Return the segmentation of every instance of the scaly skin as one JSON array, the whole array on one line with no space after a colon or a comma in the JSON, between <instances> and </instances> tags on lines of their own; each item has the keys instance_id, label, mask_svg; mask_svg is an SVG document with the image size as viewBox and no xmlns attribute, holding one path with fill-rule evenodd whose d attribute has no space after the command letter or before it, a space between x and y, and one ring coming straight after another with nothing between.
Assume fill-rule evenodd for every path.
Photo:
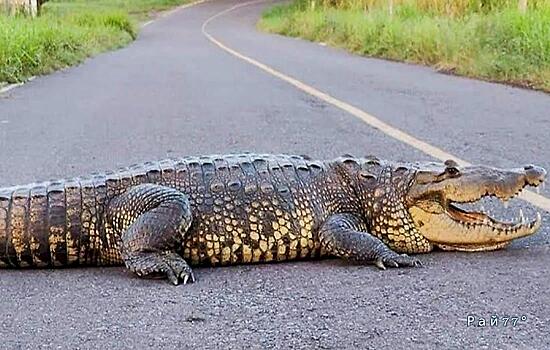
<instances>
[{"instance_id":1,"label":"scaly skin","mask_svg":"<svg viewBox=\"0 0 550 350\"><path fill-rule=\"evenodd\" d=\"M540 218L530 223L506 224L497 222L481 213L467 213L456 210L451 203L475 201L489 193L506 200L527 185L539 185L547 174L541 168L530 166L519 169L504 170L485 167L458 168L453 162L419 164L386 162L373 158L355 158L348 156L329 161L313 161L300 156L243 154L239 155L192 157L146 163L85 178L0 189L0 267L51 267L81 265L125 265L139 276L165 276L174 284L192 282L194 278L190 265L219 265L315 258L331 255L376 265L380 267L419 266L419 260L401 253L419 253L431 251L435 244L445 249L486 250L498 248L517 238L533 233L540 224Z\"/></svg>"}]
</instances>

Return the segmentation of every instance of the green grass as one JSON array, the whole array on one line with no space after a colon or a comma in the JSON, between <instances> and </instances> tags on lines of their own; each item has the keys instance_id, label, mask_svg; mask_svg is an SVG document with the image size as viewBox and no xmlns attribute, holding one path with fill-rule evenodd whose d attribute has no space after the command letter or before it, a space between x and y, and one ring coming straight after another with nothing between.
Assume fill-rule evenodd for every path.
<instances>
[{"instance_id":1,"label":"green grass","mask_svg":"<svg viewBox=\"0 0 550 350\"><path fill-rule=\"evenodd\" d=\"M304 38L346 48L360 54L434 66L438 69L452 73L535 88L550 92L550 0L530 0L530 7L526 14L519 13L516 1L497 0L493 1L458 0L448 3L465 5L459 8L439 7L433 6L446 0L415 1L411 0L394 1L394 13L390 15L385 1L367 0L344 3L331 2L332 5L317 4L313 10L310 1L298 0L289 5L277 6L265 12L258 26L266 31ZM429 3L430 8L422 6ZM485 2L485 7L478 5Z\"/></svg>"},{"instance_id":2,"label":"green grass","mask_svg":"<svg viewBox=\"0 0 550 350\"><path fill-rule=\"evenodd\" d=\"M155 11L164 10L188 2L188 0L51 0L43 6L40 17L34 19L21 15L12 17L0 12L0 84L21 82L34 75L49 73L54 70L80 63L87 57L106 51L122 47L137 37L138 23L146 19Z\"/></svg>"}]
</instances>

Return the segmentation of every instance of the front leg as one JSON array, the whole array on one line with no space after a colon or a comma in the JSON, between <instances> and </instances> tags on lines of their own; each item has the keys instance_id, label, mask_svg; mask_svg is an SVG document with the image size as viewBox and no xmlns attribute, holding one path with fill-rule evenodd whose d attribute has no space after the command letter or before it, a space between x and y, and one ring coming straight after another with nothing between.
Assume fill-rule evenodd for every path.
<instances>
[{"instance_id":1,"label":"front leg","mask_svg":"<svg viewBox=\"0 0 550 350\"><path fill-rule=\"evenodd\" d=\"M366 226L360 219L351 214L337 214L330 217L321 228L319 234L321 244L327 251L336 256L360 262L369 263L373 263L381 269L388 267L413 266L421 266L420 260L404 254L399 254L393 251L380 240L369 233L365 232Z\"/></svg>"},{"instance_id":2,"label":"front leg","mask_svg":"<svg viewBox=\"0 0 550 350\"><path fill-rule=\"evenodd\" d=\"M131 188L123 194L113 199L109 204L107 212L107 219L115 234L120 236L120 251L126 266L140 277L152 277L163 276L168 278L170 282L177 286L181 280L185 284L189 282L194 282L195 278L191 269L187 263L176 251L182 247L185 235L191 224L192 218L189 202L185 194L172 188L162 186L154 184L144 184Z\"/></svg>"}]
</instances>

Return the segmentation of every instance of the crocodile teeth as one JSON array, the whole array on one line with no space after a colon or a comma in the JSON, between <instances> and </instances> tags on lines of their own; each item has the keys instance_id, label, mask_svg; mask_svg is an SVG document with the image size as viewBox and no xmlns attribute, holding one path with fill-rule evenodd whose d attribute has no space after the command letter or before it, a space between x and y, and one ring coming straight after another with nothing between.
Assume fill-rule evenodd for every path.
<instances>
[{"instance_id":1,"label":"crocodile teeth","mask_svg":"<svg viewBox=\"0 0 550 350\"><path fill-rule=\"evenodd\" d=\"M524 224L525 223L525 219L524 214L522 209L520 209L519 214L521 224Z\"/></svg>"}]
</instances>

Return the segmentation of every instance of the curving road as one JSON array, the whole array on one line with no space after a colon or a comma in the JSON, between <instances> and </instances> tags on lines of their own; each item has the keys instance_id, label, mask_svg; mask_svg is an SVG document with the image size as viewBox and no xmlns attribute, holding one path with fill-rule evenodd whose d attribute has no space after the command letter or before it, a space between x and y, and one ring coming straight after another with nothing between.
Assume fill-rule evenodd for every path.
<instances>
[{"instance_id":1,"label":"curving road","mask_svg":"<svg viewBox=\"0 0 550 350\"><path fill-rule=\"evenodd\" d=\"M49 271L0 271L0 348L137 348L144 347L225 349L258 348L390 349L411 348L545 349L549 347L550 315L550 253L550 214L545 213L542 231L503 250L486 254L437 253L421 256L426 268L379 271L371 267L354 266L335 260L195 270L199 280L195 285L173 287L162 281L143 281L132 277L122 268L96 268ZM67 177L168 156L230 152L246 150L306 154L316 157L333 157L344 153L373 154L392 159L432 159L427 154L383 133L333 105L308 94L221 49L204 35L204 22L238 3L233 0L207 2L180 10L145 27L137 41L126 48L90 59L83 65L40 78L0 96L0 186L29 182L39 179ZM214 17L205 28L210 37L241 54L371 114L417 138L465 160L511 167L531 162L550 168L550 95L435 73L428 68L359 57L312 43L258 32L254 24L269 2L257 2ZM499 326L475 327L466 325L469 314L478 318L499 315ZM526 316L515 326L501 324L503 315ZM533 208L519 201L508 212L524 207Z\"/></svg>"}]
</instances>

